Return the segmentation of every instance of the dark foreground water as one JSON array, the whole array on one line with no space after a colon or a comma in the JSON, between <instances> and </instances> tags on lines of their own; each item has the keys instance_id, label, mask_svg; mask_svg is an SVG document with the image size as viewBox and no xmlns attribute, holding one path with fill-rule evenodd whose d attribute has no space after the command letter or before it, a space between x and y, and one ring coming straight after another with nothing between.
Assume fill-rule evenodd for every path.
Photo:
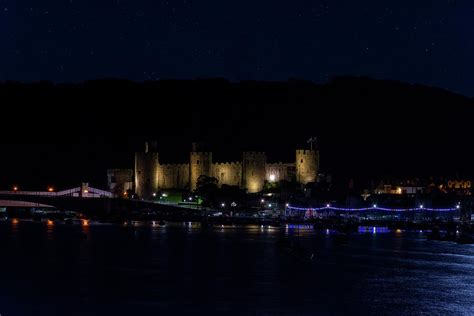
<instances>
[{"instance_id":1,"label":"dark foreground water","mask_svg":"<svg viewBox=\"0 0 474 316\"><path fill-rule=\"evenodd\" d=\"M349 245L334 244L334 235L319 232L300 230L300 239L307 249L316 252L314 261L303 260L276 246L275 242L281 236L295 231L291 229L231 228L208 230L180 227L125 227L110 225L92 225L88 227L59 225L48 226L44 223L23 222L16 224L0 221L0 312L1 316L24 315L185 315L197 314L218 315L323 315L358 314L411 315L415 314L438 315L474 314L474 246L440 242L426 241L422 233L364 233L352 235Z\"/></svg>"}]
</instances>

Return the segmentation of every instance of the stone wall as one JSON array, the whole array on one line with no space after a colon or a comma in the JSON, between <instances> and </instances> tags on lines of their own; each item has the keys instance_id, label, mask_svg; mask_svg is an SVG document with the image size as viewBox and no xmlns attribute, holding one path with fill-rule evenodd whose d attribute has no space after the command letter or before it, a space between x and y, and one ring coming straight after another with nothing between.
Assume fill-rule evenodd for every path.
<instances>
[{"instance_id":1,"label":"stone wall","mask_svg":"<svg viewBox=\"0 0 474 316\"><path fill-rule=\"evenodd\" d=\"M218 185L222 186L223 184L235 186L240 186L242 178L242 163L238 162L233 162L229 163L213 163L213 176L219 180Z\"/></svg>"},{"instance_id":2,"label":"stone wall","mask_svg":"<svg viewBox=\"0 0 474 316\"><path fill-rule=\"evenodd\" d=\"M265 180L269 182L278 182L283 180L290 181L294 181L295 174L294 172L295 164L278 162L276 163L266 164L265 169Z\"/></svg>"},{"instance_id":3,"label":"stone wall","mask_svg":"<svg viewBox=\"0 0 474 316\"><path fill-rule=\"evenodd\" d=\"M133 190L134 176L133 178L134 173L134 169L107 169L107 186L109 191L112 192L115 196L119 196L124 194L128 189Z\"/></svg>"},{"instance_id":4,"label":"stone wall","mask_svg":"<svg viewBox=\"0 0 474 316\"><path fill-rule=\"evenodd\" d=\"M160 164L159 168L158 185L158 189L189 189L189 174L190 176L189 168L189 164Z\"/></svg>"}]
</instances>

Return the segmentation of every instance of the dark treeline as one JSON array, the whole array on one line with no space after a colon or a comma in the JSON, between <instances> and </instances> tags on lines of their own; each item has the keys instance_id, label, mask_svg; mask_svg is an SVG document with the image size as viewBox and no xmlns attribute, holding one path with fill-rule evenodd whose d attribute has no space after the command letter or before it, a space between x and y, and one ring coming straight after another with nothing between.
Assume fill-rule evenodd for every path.
<instances>
[{"instance_id":1,"label":"dark treeline","mask_svg":"<svg viewBox=\"0 0 474 316\"><path fill-rule=\"evenodd\" d=\"M145 139L156 139L159 143L161 160L165 162L186 162L191 141L205 141L213 152L215 161L234 161L240 159L242 150L266 150L270 161L294 161L294 149L307 146L306 141L310 136L317 136L321 155L322 169L342 179L355 178L361 181L386 175L427 175L474 176L474 156L471 152L474 100L440 89L391 81L372 80L367 78L341 77L323 85L297 80L282 82L243 82L235 83L222 79L196 80L167 80L139 83L123 80L98 80L75 84L53 84L49 82L26 84L7 82L0 85L0 95L4 110L1 131L4 136L2 173L5 187L13 182L27 181L34 174L39 185L48 182L66 185L85 180L104 185L106 167L132 167L133 151L139 149Z\"/></svg>"}]
</instances>

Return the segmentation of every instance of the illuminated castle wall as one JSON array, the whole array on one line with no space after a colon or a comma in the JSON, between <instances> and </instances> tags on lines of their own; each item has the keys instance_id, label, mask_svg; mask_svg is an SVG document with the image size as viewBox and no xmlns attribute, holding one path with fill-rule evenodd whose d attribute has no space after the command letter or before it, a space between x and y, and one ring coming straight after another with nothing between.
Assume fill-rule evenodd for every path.
<instances>
[{"instance_id":1,"label":"illuminated castle wall","mask_svg":"<svg viewBox=\"0 0 474 316\"><path fill-rule=\"evenodd\" d=\"M204 151L195 144L190 154L189 163L181 164L160 164L156 143L146 143L144 152L135 153L135 168L134 172L135 190L139 197L147 199L152 197L154 193L164 189L187 189L192 191L196 189L197 178L202 175L218 178L219 187L223 184L237 186L244 188L250 193L258 192L263 189L265 182L277 182L282 180L293 181L303 184L316 181L319 167L319 152L315 150L297 150L295 163L267 163L267 158L265 152L243 152L242 161L232 162L213 162L212 152Z\"/></svg>"}]
</instances>

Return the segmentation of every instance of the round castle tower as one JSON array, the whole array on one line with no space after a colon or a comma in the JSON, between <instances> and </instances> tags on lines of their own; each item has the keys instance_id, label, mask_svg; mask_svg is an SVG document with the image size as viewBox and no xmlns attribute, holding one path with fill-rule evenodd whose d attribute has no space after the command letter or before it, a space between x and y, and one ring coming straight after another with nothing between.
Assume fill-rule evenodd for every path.
<instances>
[{"instance_id":1,"label":"round castle tower","mask_svg":"<svg viewBox=\"0 0 474 316\"><path fill-rule=\"evenodd\" d=\"M135 179L135 191L140 199L152 199L154 193L158 192L158 181L159 159L159 155L157 151L157 142L145 142L145 152L135 152L135 167L134 171Z\"/></svg>"},{"instance_id":2,"label":"round castle tower","mask_svg":"<svg viewBox=\"0 0 474 316\"><path fill-rule=\"evenodd\" d=\"M197 181L200 175L212 176L212 152L207 152L203 151L203 148L196 143L192 143L192 150L190 154L190 187L191 191L195 190L197 186Z\"/></svg>"},{"instance_id":3,"label":"round castle tower","mask_svg":"<svg viewBox=\"0 0 474 316\"><path fill-rule=\"evenodd\" d=\"M266 165L266 154L263 152L243 152L242 173L242 184L248 191L248 193L253 193L258 192L262 190L265 182L265 177L266 173L265 169Z\"/></svg>"},{"instance_id":4,"label":"round castle tower","mask_svg":"<svg viewBox=\"0 0 474 316\"><path fill-rule=\"evenodd\" d=\"M316 182L319 163L319 152L316 150L296 150L296 178L297 182L302 184L306 184L310 182Z\"/></svg>"}]
</instances>

